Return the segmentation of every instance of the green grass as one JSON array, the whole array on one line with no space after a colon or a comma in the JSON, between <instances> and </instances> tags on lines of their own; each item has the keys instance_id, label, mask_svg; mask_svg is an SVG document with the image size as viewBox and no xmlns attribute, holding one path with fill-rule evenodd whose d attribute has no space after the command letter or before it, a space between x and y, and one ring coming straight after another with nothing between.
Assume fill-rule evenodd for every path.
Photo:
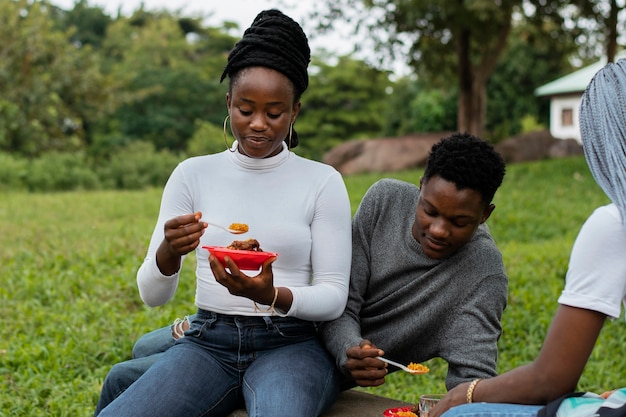
<instances>
[{"instance_id":1,"label":"green grass","mask_svg":"<svg viewBox=\"0 0 626 417\"><path fill-rule=\"evenodd\" d=\"M177 294L168 305L152 309L142 305L136 290L135 273L143 258L157 214L161 190L139 192L83 192L50 194L0 193L0 302L0 416L92 416L102 382L111 365L129 357L133 341L144 332L169 323L175 318L192 312L194 295L193 256L186 265ZM495 198L496 210L488 222L503 254L510 279L509 304L503 316L504 333L500 343L499 371L503 371L532 360L537 353L557 304L572 244L581 225L596 206L607 203L608 199L594 182L582 157L509 166L505 181ZM580 389L598 391L624 385L621 356L626 340L622 319L607 323L580 384ZM435 358L429 362L432 372L424 377L397 373L388 376L386 385L366 391L414 402L420 393L444 391L445 363ZM347 177L346 181L354 210L369 185L384 175L369 174ZM417 183L421 174L420 169L385 175Z\"/></svg>"}]
</instances>

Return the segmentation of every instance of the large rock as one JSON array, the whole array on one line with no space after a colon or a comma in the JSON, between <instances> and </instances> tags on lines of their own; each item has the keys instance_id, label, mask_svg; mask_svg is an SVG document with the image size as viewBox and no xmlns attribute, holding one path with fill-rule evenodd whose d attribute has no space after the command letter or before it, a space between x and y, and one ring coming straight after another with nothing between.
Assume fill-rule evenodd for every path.
<instances>
[{"instance_id":1,"label":"large rock","mask_svg":"<svg viewBox=\"0 0 626 417\"><path fill-rule=\"evenodd\" d=\"M576 155L582 155L582 146L574 139L568 139L564 140L555 138L551 135L549 131L545 130L516 135L497 144L495 148L503 157L507 163L525 162L553 158L559 158Z\"/></svg>"},{"instance_id":2,"label":"large rock","mask_svg":"<svg viewBox=\"0 0 626 417\"><path fill-rule=\"evenodd\" d=\"M323 162L333 166L340 172L345 175L369 172L374 172L378 173L399 171L424 165L432 145L451 133L437 133L416 134L403 137L347 141L334 148L324 155Z\"/></svg>"},{"instance_id":3,"label":"large rock","mask_svg":"<svg viewBox=\"0 0 626 417\"><path fill-rule=\"evenodd\" d=\"M399 171L424 166L432 145L444 137L449 136L451 132L414 134L402 137L347 141L332 149L324 155L323 162L333 166L344 175L372 172L379 173ZM576 155L583 155L582 146L574 139L556 139L546 130L516 135L495 145L495 149L500 152L507 163L525 162L551 158L559 158Z\"/></svg>"}]
</instances>

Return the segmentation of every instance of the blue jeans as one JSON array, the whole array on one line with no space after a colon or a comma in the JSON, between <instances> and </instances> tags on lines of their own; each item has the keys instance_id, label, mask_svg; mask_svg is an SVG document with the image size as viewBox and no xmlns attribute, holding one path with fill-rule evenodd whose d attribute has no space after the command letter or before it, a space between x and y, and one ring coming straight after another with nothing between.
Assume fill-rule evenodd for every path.
<instances>
[{"instance_id":1,"label":"blue jeans","mask_svg":"<svg viewBox=\"0 0 626 417\"><path fill-rule=\"evenodd\" d=\"M158 360L133 384L101 411L100 417L147 416L187 417L202 416L225 416L234 410L245 406L250 417L311 416L317 416L330 408L339 394L339 374L332 359L319 340L313 323L293 318L230 316L200 310L183 338L176 341L174 346L159 354Z\"/></svg>"},{"instance_id":2,"label":"blue jeans","mask_svg":"<svg viewBox=\"0 0 626 417\"><path fill-rule=\"evenodd\" d=\"M104 381L94 415L98 416L102 409L115 399L148 370L150 366L154 364L164 352L174 345L175 340L172 336L170 325L145 334L139 338L133 346L132 357L133 359L118 363L113 366L108 373ZM188 317L190 321L196 316L193 315Z\"/></svg>"},{"instance_id":3,"label":"blue jeans","mask_svg":"<svg viewBox=\"0 0 626 417\"><path fill-rule=\"evenodd\" d=\"M164 352L174 345L175 341L172 335L171 325L169 325L145 334L140 337L133 346L132 355L133 359L148 357L155 354ZM190 323L196 315L189 316Z\"/></svg>"},{"instance_id":4,"label":"blue jeans","mask_svg":"<svg viewBox=\"0 0 626 417\"><path fill-rule=\"evenodd\" d=\"M465 404L454 407L445 412L441 417L536 417L537 413L544 406L540 405L525 405L515 404L493 403L483 403L479 402L477 403Z\"/></svg>"}]
</instances>

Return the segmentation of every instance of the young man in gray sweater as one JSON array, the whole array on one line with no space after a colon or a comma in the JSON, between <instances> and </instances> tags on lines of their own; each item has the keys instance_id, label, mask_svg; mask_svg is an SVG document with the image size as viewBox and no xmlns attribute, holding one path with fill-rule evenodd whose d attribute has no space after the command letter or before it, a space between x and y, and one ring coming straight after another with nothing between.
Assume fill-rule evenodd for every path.
<instances>
[{"instance_id":1,"label":"young man in gray sweater","mask_svg":"<svg viewBox=\"0 0 626 417\"><path fill-rule=\"evenodd\" d=\"M399 363L422 362L438 356L448 362L446 386L449 390L463 381L496 375L497 342L501 334L501 316L506 305L508 281L501 255L485 223L495 208L491 201L505 174L505 165L500 155L486 142L467 134L453 134L433 146L419 188L413 184L391 179L381 179L367 191L353 219L353 246L349 300L341 318L320 325L320 334L345 378L343 389L355 386L377 386L383 384L386 373L398 370L376 358L382 355Z\"/></svg>"}]
</instances>

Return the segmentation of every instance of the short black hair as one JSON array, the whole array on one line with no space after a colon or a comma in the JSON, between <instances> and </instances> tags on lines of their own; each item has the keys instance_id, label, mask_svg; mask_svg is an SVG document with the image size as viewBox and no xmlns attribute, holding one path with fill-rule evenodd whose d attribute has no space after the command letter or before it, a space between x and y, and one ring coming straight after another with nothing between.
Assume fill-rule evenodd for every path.
<instances>
[{"instance_id":1,"label":"short black hair","mask_svg":"<svg viewBox=\"0 0 626 417\"><path fill-rule=\"evenodd\" d=\"M490 204L504 177L506 169L504 160L491 144L473 135L458 132L443 138L431 148L423 177L427 181L433 177L438 176L447 181L455 183L458 189L470 188L478 191L481 195L485 204Z\"/></svg>"}]
</instances>

